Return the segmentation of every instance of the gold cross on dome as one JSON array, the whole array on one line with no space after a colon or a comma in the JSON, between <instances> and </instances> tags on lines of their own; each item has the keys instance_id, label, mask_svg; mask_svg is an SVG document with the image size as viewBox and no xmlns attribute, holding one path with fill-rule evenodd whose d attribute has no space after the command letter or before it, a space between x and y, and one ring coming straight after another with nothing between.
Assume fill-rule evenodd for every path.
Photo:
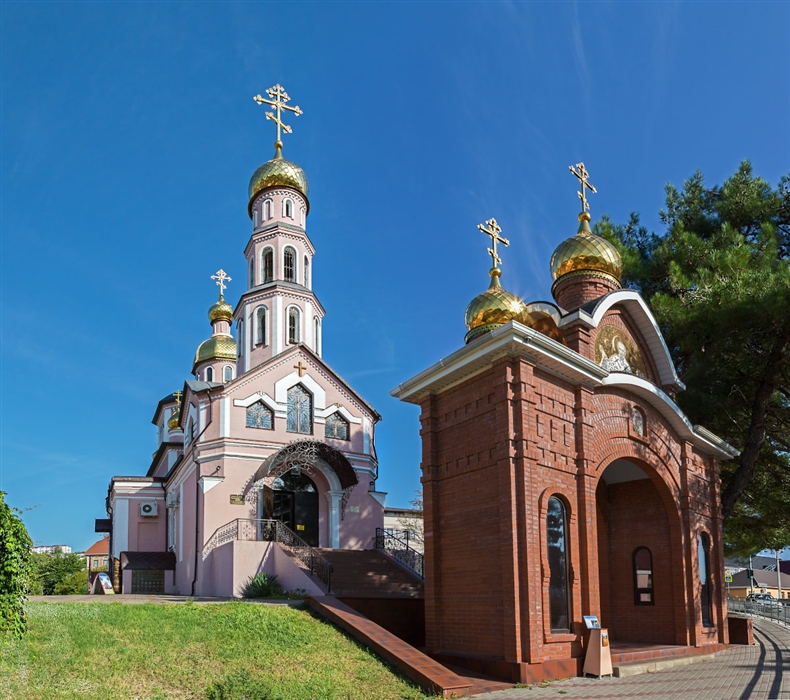
<instances>
[{"instance_id":1,"label":"gold cross on dome","mask_svg":"<svg viewBox=\"0 0 790 700\"><path fill-rule=\"evenodd\" d=\"M288 133L292 133L291 127L283 123L281 118L283 110L289 111L298 116L304 112L297 106L290 106L286 104L290 98L281 85L278 84L273 87L266 90L267 95L272 99L267 100L259 94L252 98L259 104L265 104L270 105L272 110L276 114L266 113L266 118L275 122L277 126L277 142L281 142L281 131Z\"/></svg>"},{"instance_id":2,"label":"gold cross on dome","mask_svg":"<svg viewBox=\"0 0 790 700\"><path fill-rule=\"evenodd\" d=\"M304 372L307 368L306 366L302 365L301 361L299 361L297 365L293 366L298 372L300 378L302 377Z\"/></svg>"},{"instance_id":3,"label":"gold cross on dome","mask_svg":"<svg viewBox=\"0 0 790 700\"><path fill-rule=\"evenodd\" d=\"M493 267L497 268L501 262L497 252L497 243L499 242L506 246L509 246L509 241L503 237L499 235L501 232L501 228L495 219L491 218L483 224L478 224L478 229L485 234L491 237L492 241L492 248L487 249L492 258L493 263Z\"/></svg>"},{"instance_id":4,"label":"gold cross on dome","mask_svg":"<svg viewBox=\"0 0 790 700\"><path fill-rule=\"evenodd\" d=\"M180 407L181 403L182 393L180 390L174 393L174 394L177 406Z\"/></svg>"},{"instance_id":5,"label":"gold cross on dome","mask_svg":"<svg viewBox=\"0 0 790 700\"><path fill-rule=\"evenodd\" d=\"M216 274L211 276L211 279L216 280L216 284L220 287L220 297L222 298L224 294L224 290L226 287L225 282L233 281L221 268Z\"/></svg>"},{"instance_id":6,"label":"gold cross on dome","mask_svg":"<svg viewBox=\"0 0 790 700\"><path fill-rule=\"evenodd\" d=\"M596 188L588 181L589 175L585 167L584 163L579 163L574 166L569 166L570 172L581 182L581 192L577 192L578 195L582 202L582 211L589 211L589 207L586 196L585 188L589 189L592 193L597 193Z\"/></svg>"}]
</instances>

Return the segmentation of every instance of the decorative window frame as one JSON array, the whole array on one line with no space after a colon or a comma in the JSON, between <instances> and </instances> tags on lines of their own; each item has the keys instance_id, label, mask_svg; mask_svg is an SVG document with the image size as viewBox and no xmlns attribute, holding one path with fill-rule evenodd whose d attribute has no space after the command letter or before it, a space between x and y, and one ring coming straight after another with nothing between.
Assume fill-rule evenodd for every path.
<instances>
[{"instance_id":1,"label":"decorative window frame","mask_svg":"<svg viewBox=\"0 0 790 700\"><path fill-rule=\"evenodd\" d=\"M233 381L235 377L235 371L233 366L229 364L223 365L222 373L223 383ZM226 378L229 370L230 378Z\"/></svg>"},{"instance_id":2,"label":"decorative window frame","mask_svg":"<svg viewBox=\"0 0 790 700\"><path fill-rule=\"evenodd\" d=\"M285 335L286 345L295 345L299 344L304 336L304 332L302 319L304 314L299 306L294 304L289 304L285 310ZM295 340L291 340L290 330L292 311L296 312L295 317L296 315L297 322L296 326L297 336Z\"/></svg>"},{"instance_id":3,"label":"decorative window frame","mask_svg":"<svg viewBox=\"0 0 790 700\"><path fill-rule=\"evenodd\" d=\"M310 261L307 255L303 255L302 270L304 286L308 289L311 289L310 268Z\"/></svg>"},{"instance_id":4,"label":"decorative window frame","mask_svg":"<svg viewBox=\"0 0 790 700\"><path fill-rule=\"evenodd\" d=\"M263 199L262 208L262 221L267 221L273 218L273 199L269 198Z\"/></svg>"},{"instance_id":5,"label":"decorative window frame","mask_svg":"<svg viewBox=\"0 0 790 700\"><path fill-rule=\"evenodd\" d=\"M338 413L350 424L362 425L362 419L354 416L342 405L335 403L323 409L315 411L317 416L319 416L323 419L334 413Z\"/></svg>"},{"instance_id":6,"label":"decorative window frame","mask_svg":"<svg viewBox=\"0 0 790 700\"><path fill-rule=\"evenodd\" d=\"M275 430L275 420L278 416L276 410L261 398L245 407L245 429L249 428L257 430ZM251 407L257 404L261 404L271 412L272 421L271 422L271 427L268 428L260 426L253 426L247 425L247 417L246 413Z\"/></svg>"},{"instance_id":7,"label":"decorative window frame","mask_svg":"<svg viewBox=\"0 0 790 700\"><path fill-rule=\"evenodd\" d=\"M263 247L260 254L260 272L261 284L266 284L272 282L276 279L277 270L275 264L276 259L274 247L268 244L267 246ZM271 271L271 277L267 279L266 274L266 257L267 251L271 253L272 268Z\"/></svg>"},{"instance_id":8,"label":"decorative window frame","mask_svg":"<svg viewBox=\"0 0 790 700\"><path fill-rule=\"evenodd\" d=\"M258 227L259 219L258 215L258 211L257 208L253 210L253 227L254 229Z\"/></svg>"},{"instance_id":9,"label":"decorative window frame","mask_svg":"<svg viewBox=\"0 0 790 700\"><path fill-rule=\"evenodd\" d=\"M298 252L294 246L289 244L289 245L284 246L282 254L282 280L298 284L299 274ZM293 278L288 280L287 273L286 256L289 251L292 253L293 261Z\"/></svg>"},{"instance_id":10,"label":"decorative window frame","mask_svg":"<svg viewBox=\"0 0 790 700\"><path fill-rule=\"evenodd\" d=\"M282 206L282 217L294 219L294 215L295 205L294 201L291 197L287 197L283 199Z\"/></svg>"},{"instance_id":11,"label":"decorative window frame","mask_svg":"<svg viewBox=\"0 0 790 700\"><path fill-rule=\"evenodd\" d=\"M214 380L214 370L213 366L208 366L205 370L205 380L208 382L213 382ZM209 371L211 374L210 379L209 376Z\"/></svg>"},{"instance_id":12,"label":"decorative window frame","mask_svg":"<svg viewBox=\"0 0 790 700\"><path fill-rule=\"evenodd\" d=\"M264 347L270 344L269 319L269 310L267 305L262 304L254 308L253 312L254 326L254 341L253 345L256 347ZM263 323L261 324L260 315L263 315ZM260 331L262 325L262 334Z\"/></svg>"},{"instance_id":13,"label":"decorative window frame","mask_svg":"<svg viewBox=\"0 0 790 700\"><path fill-rule=\"evenodd\" d=\"M281 406L284 414L287 409L287 392L293 386L301 383L313 394L313 405L314 419L315 423L322 423L326 414L326 391L307 373L300 377L296 371L295 371L276 382L274 387L275 395L275 401Z\"/></svg>"},{"instance_id":14,"label":"decorative window frame","mask_svg":"<svg viewBox=\"0 0 790 700\"><path fill-rule=\"evenodd\" d=\"M648 420L646 411L640 406L636 404L632 404L631 409L627 417L628 423L628 434L630 438L637 440L646 444L650 442ZM634 426L634 414L637 410L640 414L641 412L644 434L641 434L637 432Z\"/></svg>"},{"instance_id":15,"label":"decorative window frame","mask_svg":"<svg viewBox=\"0 0 790 700\"><path fill-rule=\"evenodd\" d=\"M351 439L351 424L348 420L338 408L334 410L329 410L324 420L324 437L335 440L341 440L348 443ZM326 435L326 427L329 423L328 421L329 417L337 415L346 425L346 432L347 434L345 438L330 435Z\"/></svg>"},{"instance_id":16,"label":"decorative window frame","mask_svg":"<svg viewBox=\"0 0 790 700\"><path fill-rule=\"evenodd\" d=\"M280 405L272 398L267 393L256 392L243 399L235 399L232 406L246 409L255 403L261 402L273 411L276 418L282 418L286 416L287 405Z\"/></svg>"}]
</instances>

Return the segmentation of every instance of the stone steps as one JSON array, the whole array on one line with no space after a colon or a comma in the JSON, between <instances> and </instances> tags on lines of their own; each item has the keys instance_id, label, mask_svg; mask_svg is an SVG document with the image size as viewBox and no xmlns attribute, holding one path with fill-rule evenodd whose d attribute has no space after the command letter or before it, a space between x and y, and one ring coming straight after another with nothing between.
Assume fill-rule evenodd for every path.
<instances>
[{"instance_id":1,"label":"stone steps","mask_svg":"<svg viewBox=\"0 0 790 700\"><path fill-rule=\"evenodd\" d=\"M375 598L388 597L400 597L423 598L423 584L422 580L377 550L343 550L322 548L318 550L323 557L332 564L331 593L338 596Z\"/></svg>"},{"instance_id":2,"label":"stone steps","mask_svg":"<svg viewBox=\"0 0 790 700\"><path fill-rule=\"evenodd\" d=\"M613 665L613 676L621 678L670 669L713 660L714 654L700 654L698 655L678 656Z\"/></svg>"}]
</instances>

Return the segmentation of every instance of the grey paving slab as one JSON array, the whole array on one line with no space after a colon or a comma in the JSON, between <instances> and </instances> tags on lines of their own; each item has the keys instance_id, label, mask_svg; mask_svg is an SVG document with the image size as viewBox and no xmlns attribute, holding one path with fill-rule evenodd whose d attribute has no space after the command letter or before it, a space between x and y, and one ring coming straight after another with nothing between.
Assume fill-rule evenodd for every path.
<instances>
[{"instance_id":1,"label":"grey paving slab","mask_svg":"<svg viewBox=\"0 0 790 700\"><path fill-rule=\"evenodd\" d=\"M715 655L712 661L625 678L575 678L527 687L476 695L475 700L537 700L542 698L565 699L635 699L660 700L666 698L677 700L790 700L790 629L766 620L754 620L755 646L736 646Z\"/></svg>"}]
</instances>

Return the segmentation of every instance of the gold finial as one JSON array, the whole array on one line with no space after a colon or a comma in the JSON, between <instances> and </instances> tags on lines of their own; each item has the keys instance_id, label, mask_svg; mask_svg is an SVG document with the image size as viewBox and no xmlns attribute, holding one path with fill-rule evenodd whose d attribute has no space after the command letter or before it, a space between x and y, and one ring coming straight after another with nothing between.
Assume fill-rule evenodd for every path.
<instances>
[{"instance_id":1,"label":"gold finial","mask_svg":"<svg viewBox=\"0 0 790 700\"><path fill-rule=\"evenodd\" d=\"M589 212L589 205L586 196L585 188L589 189L592 193L597 193L596 188L588 181L589 175L583 162L577 164L574 166L569 166L570 172L581 182L581 192L577 192L578 195L582 203L582 213Z\"/></svg>"},{"instance_id":2,"label":"gold finial","mask_svg":"<svg viewBox=\"0 0 790 700\"><path fill-rule=\"evenodd\" d=\"M302 377L304 372L307 368L306 366L302 365L301 360L300 360L297 365L294 366L294 369L297 369L298 374L300 378Z\"/></svg>"},{"instance_id":3,"label":"gold finial","mask_svg":"<svg viewBox=\"0 0 790 700\"><path fill-rule=\"evenodd\" d=\"M216 280L216 284L220 287L220 299L222 300L224 297L224 290L226 287L225 282L233 281L221 268L216 274L211 276L211 279Z\"/></svg>"},{"instance_id":4,"label":"gold finial","mask_svg":"<svg viewBox=\"0 0 790 700\"><path fill-rule=\"evenodd\" d=\"M181 390L178 391L174 393L175 399L177 406L178 410L179 408L180 410L181 400L183 394Z\"/></svg>"},{"instance_id":5,"label":"gold finial","mask_svg":"<svg viewBox=\"0 0 790 700\"><path fill-rule=\"evenodd\" d=\"M304 112L297 106L290 106L286 104L290 98L281 85L278 84L273 87L266 90L266 92L271 99L267 100L259 94L252 98L259 104L265 104L270 105L275 114L270 113L266 113L266 118L275 122L277 126L277 135L275 147L278 152L282 147L281 132L292 133L292 128L282 122L281 116L282 110L290 111L298 116Z\"/></svg>"},{"instance_id":6,"label":"gold finial","mask_svg":"<svg viewBox=\"0 0 790 700\"><path fill-rule=\"evenodd\" d=\"M494 268L498 268L501 261L497 253L497 242L501 242L504 246L509 246L509 241L499 235L501 232L501 228L495 219L491 218L483 224L478 224L478 229L485 234L491 237L492 241L492 248L487 249L492 258Z\"/></svg>"},{"instance_id":7,"label":"gold finial","mask_svg":"<svg viewBox=\"0 0 790 700\"><path fill-rule=\"evenodd\" d=\"M172 430L178 428L180 416L181 404L182 391L178 391L174 393L176 403L176 407L172 409L170 418L168 422L168 427Z\"/></svg>"}]
</instances>

